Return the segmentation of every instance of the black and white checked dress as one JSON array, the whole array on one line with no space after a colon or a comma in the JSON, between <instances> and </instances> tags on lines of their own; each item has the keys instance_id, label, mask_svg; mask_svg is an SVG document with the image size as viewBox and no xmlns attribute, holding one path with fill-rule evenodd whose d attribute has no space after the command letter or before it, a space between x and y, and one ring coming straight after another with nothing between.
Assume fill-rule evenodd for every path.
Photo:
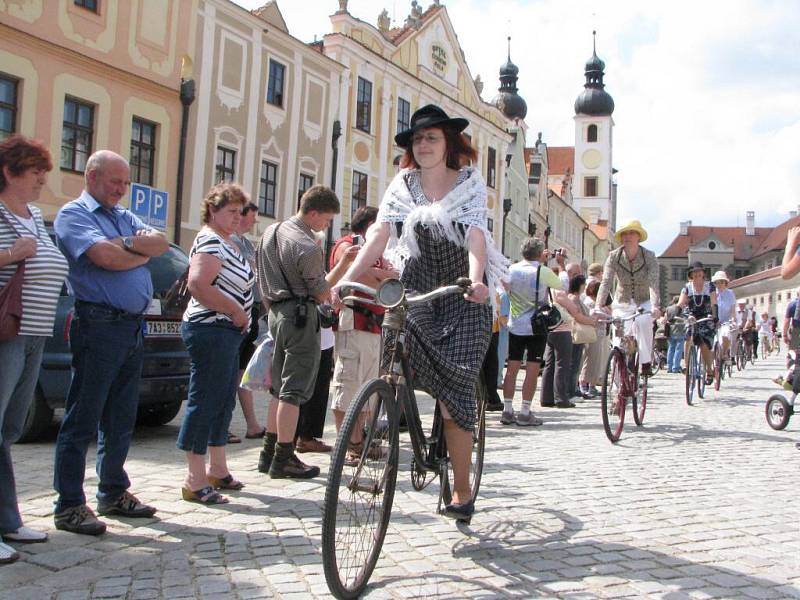
<instances>
[{"instance_id":1,"label":"black and white checked dress","mask_svg":"<svg viewBox=\"0 0 800 600\"><path fill-rule=\"evenodd\" d=\"M415 387L425 391L443 403L458 426L471 431L477 420L475 388L491 337L492 315L491 307L467 301L460 295L449 295L424 305L414 305L409 311L406 323L406 345L414 378ZM416 229L419 257L409 259L401 277L406 289L419 293L425 293L441 286L454 284L457 279L469 275L468 252L464 243L460 245L448 240L434 229L420 225ZM405 178L415 204L430 204L422 191L418 171L411 171ZM393 333L387 332L384 347L383 365L388 365L390 358L388 349L392 347ZM469 176L462 170L457 181L458 185Z\"/></svg>"}]
</instances>

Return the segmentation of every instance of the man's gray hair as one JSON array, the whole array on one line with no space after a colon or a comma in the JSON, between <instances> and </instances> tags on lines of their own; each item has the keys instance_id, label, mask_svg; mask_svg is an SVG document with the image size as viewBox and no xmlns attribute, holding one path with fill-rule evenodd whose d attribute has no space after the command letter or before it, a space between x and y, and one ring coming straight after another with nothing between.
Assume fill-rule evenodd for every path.
<instances>
[{"instance_id":1,"label":"man's gray hair","mask_svg":"<svg viewBox=\"0 0 800 600\"><path fill-rule=\"evenodd\" d=\"M535 260L541 255L544 249L544 242L538 238L534 237L529 237L520 245L520 252L523 258L527 260Z\"/></svg>"},{"instance_id":2,"label":"man's gray hair","mask_svg":"<svg viewBox=\"0 0 800 600\"><path fill-rule=\"evenodd\" d=\"M85 171L87 174L91 171L95 170L99 172L102 172L105 166L110 162L121 161L128 165L128 162L125 158L118 154L109 150L98 150L89 157L86 164Z\"/></svg>"}]
</instances>

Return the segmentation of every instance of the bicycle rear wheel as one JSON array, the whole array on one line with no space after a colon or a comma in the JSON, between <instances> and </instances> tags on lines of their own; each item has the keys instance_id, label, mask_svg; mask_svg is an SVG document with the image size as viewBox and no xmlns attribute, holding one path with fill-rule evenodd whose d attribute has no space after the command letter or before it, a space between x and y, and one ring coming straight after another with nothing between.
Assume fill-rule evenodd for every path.
<instances>
[{"instance_id":1,"label":"bicycle rear wheel","mask_svg":"<svg viewBox=\"0 0 800 600\"><path fill-rule=\"evenodd\" d=\"M364 385L350 404L331 458L331 466L324 500L322 524L322 554L325 577L331 592L337 598L352 599L361 595L374 569L381 550L390 517L397 475L399 443L398 434L398 416L393 387L381 379L373 379ZM363 441L359 447L349 443L353 433L363 429ZM366 425L360 415L365 411Z\"/></svg>"},{"instance_id":2,"label":"bicycle rear wheel","mask_svg":"<svg viewBox=\"0 0 800 600\"><path fill-rule=\"evenodd\" d=\"M706 367L702 352L698 346L695 353L696 364L695 369L695 376L697 388L697 394L699 399L703 399L706 385Z\"/></svg>"},{"instance_id":3,"label":"bicycle rear wheel","mask_svg":"<svg viewBox=\"0 0 800 600\"><path fill-rule=\"evenodd\" d=\"M713 366L714 380L714 386L715 390L719 390L721 385L721 381L723 377L722 368L722 353L721 346L716 342L713 351L713 356L714 362Z\"/></svg>"},{"instance_id":4,"label":"bicycle rear wheel","mask_svg":"<svg viewBox=\"0 0 800 600\"><path fill-rule=\"evenodd\" d=\"M687 404L692 406L694 393L695 379L696 357L697 350L694 344L690 343L688 353L686 360L685 387L685 395Z\"/></svg>"},{"instance_id":5,"label":"bicycle rear wheel","mask_svg":"<svg viewBox=\"0 0 800 600\"><path fill-rule=\"evenodd\" d=\"M470 486L473 500L477 497L481 481L484 458L485 442L485 413L487 398L487 392L485 383L481 375L476 385L477 420L472 433L472 452L470 464ZM450 504L452 500L453 473L450 461L448 459L445 476L442 480L441 496L444 505Z\"/></svg>"},{"instance_id":6,"label":"bicycle rear wheel","mask_svg":"<svg viewBox=\"0 0 800 600\"><path fill-rule=\"evenodd\" d=\"M623 379L628 375L624 362L624 354L617 348L613 348L608 360L602 390L601 403L602 418L605 434L613 444L619 440L624 423L626 399L623 394L625 385Z\"/></svg>"}]
</instances>

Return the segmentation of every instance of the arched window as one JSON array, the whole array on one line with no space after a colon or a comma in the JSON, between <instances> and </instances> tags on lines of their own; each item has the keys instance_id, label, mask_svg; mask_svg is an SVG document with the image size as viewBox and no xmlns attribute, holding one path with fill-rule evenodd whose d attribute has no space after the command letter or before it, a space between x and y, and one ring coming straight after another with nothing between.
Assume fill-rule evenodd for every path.
<instances>
[{"instance_id":1,"label":"arched window","mask_svg":"<svg viewBox=\"0 0 800 600\"><path fill-rule=\"evenodd\" d=\"M587 133L587 142L597 142L598 132L597 125L592 124L588 126Z\"/></svg>"}]
</instances>

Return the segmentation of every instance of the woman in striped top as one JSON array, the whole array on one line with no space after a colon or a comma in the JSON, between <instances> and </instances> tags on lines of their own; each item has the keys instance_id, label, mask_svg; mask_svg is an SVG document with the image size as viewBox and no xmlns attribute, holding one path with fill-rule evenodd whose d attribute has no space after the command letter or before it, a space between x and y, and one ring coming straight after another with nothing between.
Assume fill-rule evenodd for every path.
<instances>
[{"instance_id":1,"label":"woman in striped top","mask_svg":"<svg viewBox=\"0 0 800 600\"><path fill-rule=\"evenodd\" d=\"M192 297L183 317L182 336L189 352L191 363L188 401L177 443L178 447L186 452L189 471L181 495L187 501L214 504L229 502L214 489L238 490L244 486L230 474L226 461L225 448L238 384L239 348L249 327L253 296L254 274L248 262L238 250L231 237L237 231L243 207L250 199L238 184L220 183L210 189L202 204L201 217L204 225L197 235L190 252L191 260L188 277L188 288ZM205 455L209 447L210 463L206 472Z\"/></svg>"},{"instance_id":2,"label":"woman in striped top","mask_svg":"<svg viewBox=\"0 0 800 600\"><path fill-rule=\"evenodd\" d=\"M0 288L5 286L23 262L25 267L22 291L23 313L18 336L0 343L0 532L4 541L21 542L44 542L47 538L46 534L23 527L17 502L10 447L19 437L33 396L40 368L45 339L52 335L57 301L69 268L66 260L48 236L40 210L28 203L37 201L52 165L50 153L42 143L16 134L0 143ZM9 546L0 542L0 563L16 560L18 554Z\"/></svg>"}]
</instances>

